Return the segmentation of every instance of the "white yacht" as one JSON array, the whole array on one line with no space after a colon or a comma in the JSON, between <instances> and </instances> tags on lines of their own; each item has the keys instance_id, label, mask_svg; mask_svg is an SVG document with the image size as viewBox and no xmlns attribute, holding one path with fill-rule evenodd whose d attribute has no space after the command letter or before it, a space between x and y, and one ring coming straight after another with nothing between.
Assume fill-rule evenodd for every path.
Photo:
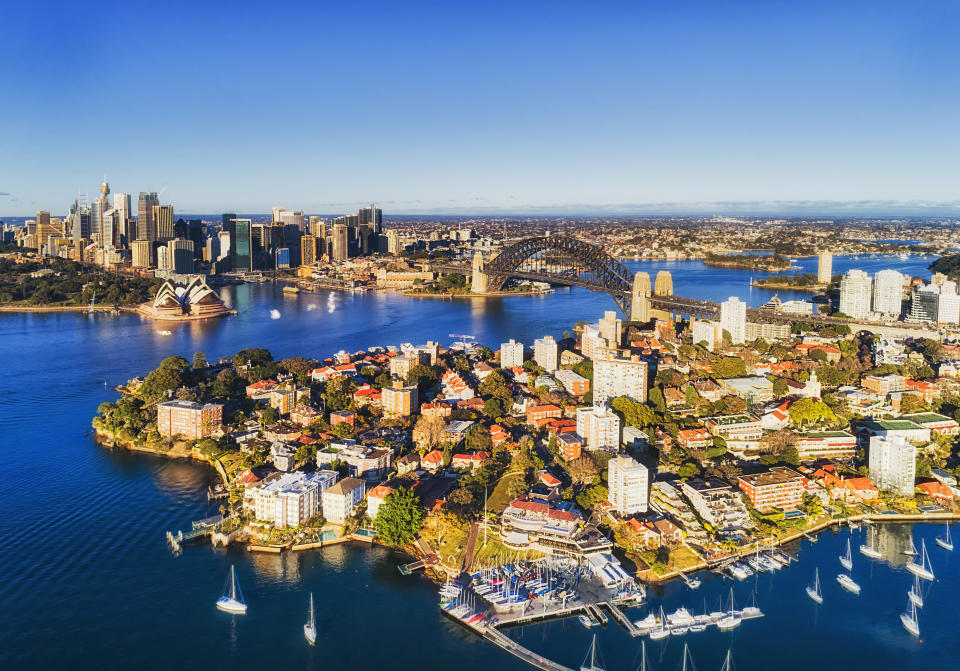
<instances>
[{"instance_id":1,"label":"white yacht","mask_svg":"<svg viewBox=\"0 0 960 671\"><path fill-rule=\"evenodd\" d=\"M846 551L845 555L841 555L839 558L840 564L848 571L852 570L852 556L850 538L847 539Z\"/></svg>"},{"instance_id":2,"label":"white yacht","mask_svg":"<svg viewBox=\"0 0 960 671\"><path fill-rule=\"evenodd\" d=\"M820 587L819 574L818 569L815 569L814 584L806 586L806 592L809 597L817 603L822 605L823 599Z\"/></svg>"},{"instance_id":3,"label":"white yacht","mask_svg":"<svg viewBox=\"0 0 960 671\"><path fill-rule=\"evenodd\" d=\"M939 537L939 536L935 539L938 546L948 551L952 552L954 548L950 534L950 524L946 522L946 532L944 537Z\"/></svg>"},{"instance_id":4,"label":"white yacht","mask_svg":"<svg viewBox=\"0 0 960 671\"><path fill-rule=\"evenodd\" d=\"M605 669L597 659L596 642L596 635L594 634L590 647L584 660L580 667L580 671L605 671Z\"/></svg>"},{"instance_id":5,"label":"white yacht","mask_svg":"<svg viewBox=\"0 0 960 671\"><path fill-rule=\"evenodd\" d=\"M906 564L907 570L919 577L923 579L932 581L935 577L931 567L929 558L924 541L922 539L920 558L921 562L919 565L915 559Z\"/></svg>"},{"instance_id":6,"label":"white yacht","mask_svg":"<svg viewBox=\"0 0 960 671\"><path fill-rule=\"evenodd\" d=\"M918 608L923 608L923 599L919 576L915 576L914 583L908 593L908 597L911 603L913 603Z\"/></svg>"},{"instance_id":7,"label":"white yacht","mask_svg":"<svg viewBox=\"0 0 960 671\"><path fill-rule=\"evenodd\" d=\"M314 645L316 640L317 633L315 619L313 596L311 591L309 601L308 618L307 622L303 625L304 636L310 645Z\"/></svg>"},{"instance_id":8,"label":"white yacht","mask_svg":"<svg viewBox=\"0 0 960 671\"><path fill-rule=\"evenodd\" d=\"M245 614L247 610L247 605L244 601L242 595L235 573L235 568L232 564L228 578L228 584L225 590L225 594L218 599L216 603L217 608L223 611L234 614Z\"/></svg>"},{"instance_id":9,"label":"white yacht","mask_svg":"<svg viewBox=\"0 0 960 671\"><path fill-rule=\"evenodd\" d=\"M868 558L877 560L881 559L881 553L877 547L875 531L872 528L868 530L868 536L867 543L859 545L859 549L860 553Z\"/></svg>"},{"instance_id":10,"label":"white yacht","mask_svg":"<svg viewBox=\"0 0 960 671\"><path fill-rule=\"evenodd\" d=\"M661 640L669 636L671 632L670 628L667 625L667 620L661 605L659 623L658 627L650 631L649 636L651 640Z\"/></svg>"},{"instance_id":11,"label":"white yacht","mask_svg":"<svg viewBox=\"0 0 960 671\"><path fill-rule=\"evenodd\" d=\"M913 602L909 602L908 611L900 614L900 620L906 630L914 636L919 637L919 629L916 606Z\"/></svg>"},{"instance_id":12,"label":"white yacht","mask_svg":"<svg viewBox=\"0 0 960 671\"><path fill-rule=\"evenodd\" d=\"M845 589L859 596L861 590L860 586L847 574L842 573L837 575L837 582Z\"/></svg>"}]
</instances>

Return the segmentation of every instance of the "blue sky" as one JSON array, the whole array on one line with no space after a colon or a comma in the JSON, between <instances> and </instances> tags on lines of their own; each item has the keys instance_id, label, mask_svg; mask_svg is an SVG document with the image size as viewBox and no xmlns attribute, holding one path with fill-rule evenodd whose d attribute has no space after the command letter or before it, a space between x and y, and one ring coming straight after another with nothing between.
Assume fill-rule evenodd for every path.
<instances>
[{"instance_id":1,"label":"blue sky","mask_svg":"<svg viewBox=\"0 0 960 671\"><path fill-rule=\"evenodd\" d=\"M93 194L105 173L115 191L164 190L162 198L181 212L264 211L276 205L329 214L375 200L388 213L469 212L864 211L960 213L960 95L957 2L694 2L362 3L66 2L6 3L0 29L0 215L26 215L42 208L61 213L80 189Z\"/></svg>"}]
</instances>

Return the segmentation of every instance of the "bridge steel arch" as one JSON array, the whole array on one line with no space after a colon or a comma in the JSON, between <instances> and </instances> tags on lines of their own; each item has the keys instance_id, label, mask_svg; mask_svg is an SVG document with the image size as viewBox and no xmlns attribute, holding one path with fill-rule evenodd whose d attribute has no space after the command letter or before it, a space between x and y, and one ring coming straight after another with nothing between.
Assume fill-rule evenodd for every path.
<instances>
[{"instance_id":1,"label":"bridge steel arch","mask_svg":"<svg viewBox=\"0 0 960 671\"><path fill-rule=\"evenodd\" d=\"M564 235L549 235L524 239L504 249L501 253L484 265L483 272L489 276L488 291L500 290L508 278L515 277L551 281L609 293L625 315L630 315L630 302L634 273L598 246Z\"/></svg>"}]
</instances>

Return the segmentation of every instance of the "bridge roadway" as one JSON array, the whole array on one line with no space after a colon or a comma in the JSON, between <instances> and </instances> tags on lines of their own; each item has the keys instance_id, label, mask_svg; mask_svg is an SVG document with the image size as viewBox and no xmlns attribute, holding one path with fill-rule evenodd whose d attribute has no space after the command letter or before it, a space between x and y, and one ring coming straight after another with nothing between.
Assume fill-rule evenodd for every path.
<instances>
[{"instance_id":1,"label":"bridge roadway","mask_svg":"<svg viewBox=\"0 0 960 671\"><path fill-rule=\"evenodd\" d=\"M881 324L862 322L850 319L808 314L779 313L772 310L756 308L747 308L746 313L747 319L752 322L790 324L802 321L813 326L823 326L841 324L850 326L854 331L864 330L883 331L885 327ZM720 318L720 303L678 296L655 294L649 297L651 309L673 314L701 319L708 318ZM507 274L512 277L585 288L597 292L608 293L620 302L625 300L628 305L631 297L629 292L610 288L595 280L568 274L561 275L539 272L516 270L505 273L486 270L487 275L502 275ZM926 325L898 322L887 329L900 329L921 334L933 332ZM471 268L455 264L432 264L431 268L440 272L456 272L470 276Z\"/></svg>"}]
</instances>

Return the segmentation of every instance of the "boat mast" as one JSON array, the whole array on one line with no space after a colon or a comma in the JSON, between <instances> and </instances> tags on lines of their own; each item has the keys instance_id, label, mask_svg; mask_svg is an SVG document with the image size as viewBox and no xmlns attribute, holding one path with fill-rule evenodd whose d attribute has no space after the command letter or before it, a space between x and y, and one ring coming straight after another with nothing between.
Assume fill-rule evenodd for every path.
<instances>
[{"instance_id":1,"label":"boat mast","mask_svg":"<svg viewBox=\"0 0 960 671\"><path fill-rule=\"evenodd\" d=\"M236 601L236 585L235 568L232 564L231 569L231 585L230 598Z\"/></svg>"}]
</instances>

